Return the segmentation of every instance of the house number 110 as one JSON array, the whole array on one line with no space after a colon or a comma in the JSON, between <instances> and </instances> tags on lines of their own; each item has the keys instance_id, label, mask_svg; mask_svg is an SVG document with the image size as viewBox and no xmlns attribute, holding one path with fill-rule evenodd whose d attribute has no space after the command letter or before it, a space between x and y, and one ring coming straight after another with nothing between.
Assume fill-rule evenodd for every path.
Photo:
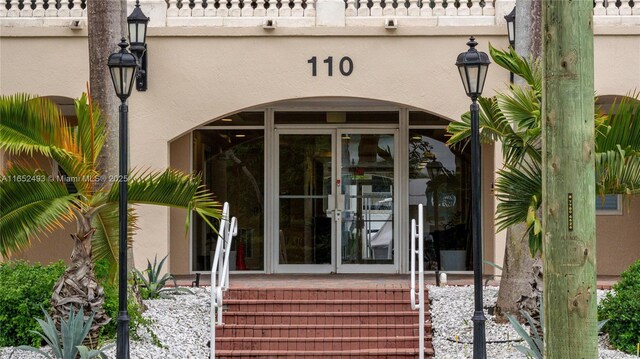
<instances>
[{"instance_id":1,"label":"house number 110","mask_svg":"<svg viewBox=\"0 0 640 359\"><path fill-rule=\"evenodd\" d=\"M340 58L338 69L343 76L350 76L353 71L353 66L354 68L353 62L351 58L347 56ZM329 56L322 62L327 64L327 76L333 76L333 57ZM312 76L317 76L317 58L318 57L314 56L307 61L311 65L312 69Z\"/></svg>"}]
</instances>

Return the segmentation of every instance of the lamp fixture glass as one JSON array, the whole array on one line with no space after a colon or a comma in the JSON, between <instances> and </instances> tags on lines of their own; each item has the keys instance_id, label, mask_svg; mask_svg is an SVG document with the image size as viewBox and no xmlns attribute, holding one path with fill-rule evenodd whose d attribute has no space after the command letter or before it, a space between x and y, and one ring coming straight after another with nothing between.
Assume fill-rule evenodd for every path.
<instances>
[{"instance_id":1,"label":"lamp fixture glass","mask_svg":"<svg viewBox=\"0 0 640 359\"><path fill-rule=\"evenodd\" d=\"M128 44L125 38L123 37L118 45L121 48L119 52L113 53L109 56L108 63L112 81L117 95L123 102L130 96L137 68L137 57L127 50Z\"/></svg>"},{"instance_id":2,"label":"lamp fixture glass","mask_svg":"<svg viewBox=\"0 0 640 359\"><path fill-rule=\"evenodd\" d=\"M139 0L137 0L133 11L127 18L128 29L130 45L131 45L131 51L139 57L141 57L145 50L146 44L147 26L150 18L145 15L140 8Z\"/></svg>"},{"instance_id":3,"label":"lamp fixture glass","mask_svg":"<svg viewBox=\"0 0 640 359\"><path fill-rule=\"evenodd\" d=\"M515 5L514 7L510 13L504 16L504 18L507 22L507 26L508 40L511 47L515 47L515 28L516 14L516 10Z\"/></svg>"},{"instance_id":4,"label":"lamp fixture glass","mask_svg":"<svg viewBox=\"0 0 640 359\"><path fill-rule=\"evenodd\" d=\"M459 54L456 61L466 94L475 101L482 93L487 73L487 70L490 63L488 55L483 52L479 52L474 48L478 44L472 35L467 43L469 49L465 52Z\"/></svg>"}]
</instances>

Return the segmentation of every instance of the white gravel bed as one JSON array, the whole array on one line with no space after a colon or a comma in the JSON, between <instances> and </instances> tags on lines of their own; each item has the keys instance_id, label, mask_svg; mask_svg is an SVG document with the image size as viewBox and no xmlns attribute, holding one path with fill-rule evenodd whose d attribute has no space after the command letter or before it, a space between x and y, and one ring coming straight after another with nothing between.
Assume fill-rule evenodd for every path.
<instances>
[{"instance_id":1,"label":"white gravel bed","mask_svg":"<svg viewBox=\"0 0 640 359\"><path fill-rule=\"evenodd\" d=\"M191 288L196 295L177 295L174 300L166 299L145 301L149 309L143 315L154 321L151 327L164 347L159 347L153 343L148 333L142 327L138 332L142 339L138 341L131 340L131 359L168 358L207 358L209 349L206 345L209 339L209 311L210 305L209 288ZM440 287L430 286L431 314L434 331L433 341L437 359L472 358L472 345L463 343L472 341L473 287ZM509 324L496 324L491 316L487 314L486 325L487 341L520 339ZM489 344L487 346L487 358L509 359L526 357L513 348L515 343ZM0 348L0 359L37 359L43 357L34 353L8 348ZM637 357L606 348L606 339L601 338L599 359L632 359ZM484 287L484 307L494 306L497 297L498 287ZM115 358L115 347L106 351L109 358ZM598 291L598 302L602 299L607 291ZM457 338L458 343L448 340Z\"/></svg>"},{"instance_id":2,"label":"white gravel bed","mask_svg":"<svg viewBox=\"0 0 640 359\"><path fill-rule=\"evenodd\" d=\"M472 286L456 287L441 287L429 286L429 296L431 300L430 308L432 321L434 349L436 353L435 359L472 358L473 347L471 343L473 339L473 324L471 320L474 311ZM493 321L494 317L485 311L486 320L486 337L488 342L494 341L517 340L519 336L510 324L498 324ZM505 359L526 359L526 356L515 350L514 345L527 345L521 341L520 343L487 343L487 357ZM607 348L606 338L599 341L599 359L633 359L637 357ZM498 287L485 287L483 298L485 308L495 305L498 291ZM603 298L606 291L598 291L598 302Z\"/></svg>"},{"instance_id":3,"label":"white gravel bed","mask_svg":"<svg viewBox=\"0 0 640 359\"><path fill-rule=\"evenodd\" d=\"M170 299L149 300L145 302L149 309L142 315L153 320L152 329L162 344L162 348L154 344L149 334L142 327L137 331L142 340L138 341L131 340L130 345L131 359L170 358L208 358L210 348L206 346L209 340L210 295L209 288L205 288L190 288L196 295L176 295L174 300ZM0 348L0 359L42 359L41 355L11 348ZM115 358L115 346L105 351L109 358Z\"/></svg>"}]
</instances>

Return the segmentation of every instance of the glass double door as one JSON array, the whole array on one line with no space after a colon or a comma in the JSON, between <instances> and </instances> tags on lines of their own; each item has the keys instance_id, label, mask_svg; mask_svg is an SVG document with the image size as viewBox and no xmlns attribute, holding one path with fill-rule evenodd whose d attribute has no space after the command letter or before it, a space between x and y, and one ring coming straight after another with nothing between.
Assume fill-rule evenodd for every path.
<instances>
[{"instance_id":1,"label":"glass double door","mask_svg":"<svg viewBox=\"0 0 640 359\"><path fill-rule=\"evenodd\" d=\"M396 230L395 189L397 166L395 159L396 141L393 130L332 129L328 130L279 130L277 138L278 159L277 200L278 219L277 224L277 238L275 246L276 272L287 273L378 272L397 272L395 246Z\"/></svg>"}]
</instances>

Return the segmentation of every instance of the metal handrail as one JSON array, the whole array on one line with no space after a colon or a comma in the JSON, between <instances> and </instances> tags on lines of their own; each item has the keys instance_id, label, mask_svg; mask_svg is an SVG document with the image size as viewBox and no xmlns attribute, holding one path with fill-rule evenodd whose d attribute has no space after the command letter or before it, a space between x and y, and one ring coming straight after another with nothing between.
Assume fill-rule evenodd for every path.
<instances>
[{"instance_id":1,"label":"metal handrail","mask_svg":"<svg viewBox=\"0 0 640 359\"><path fill-rule=\"evenodd\" d=\"M423 255L424 249L424 242L423 244L424 232L423 205L419 203L418 210L418 223L416 227L416 219L411 219L411 283L410 281L411 307L412 310L419 309L419 359L424 359L425 348L424 344L425 338L425 312L424 289L424 259ZM416 254L418 257L418 301L416 304L415 263ZM416 238L418 243L418 247L416 250Z\"/></svg>"},{"instance_id":2,"label":"metal handrail","mask_svg":"<svg viewBox=\"0 0 640 359\"><path fill-rule=\"evenodd\" d=\"M211 325L210 354L211 359L215 359L215 326L222 324L223 306L223 292L227 290L229 286L229 258L231 245L233 237L237 235L237 221L234 216L229 222L229 205L226 201L223 206L222 215L218 232L218 238L211 270L211 310L210 321Z\"/></svg>"}]
</instances>

